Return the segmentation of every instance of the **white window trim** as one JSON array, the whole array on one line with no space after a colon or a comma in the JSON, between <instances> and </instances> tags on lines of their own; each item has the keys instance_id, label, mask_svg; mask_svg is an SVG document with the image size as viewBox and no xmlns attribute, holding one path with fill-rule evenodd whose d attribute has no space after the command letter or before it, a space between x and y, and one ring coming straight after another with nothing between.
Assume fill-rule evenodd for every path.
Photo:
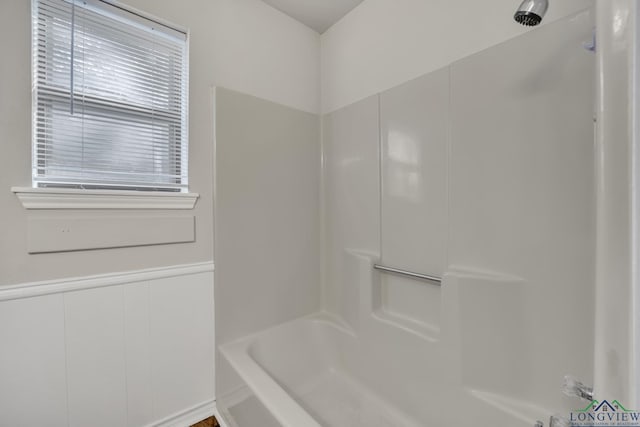
<instances>
[{"instance_id":1,"label":"white window trim","mask_svg":"<svg viewBox=\"0 0 640 427\"><path fill-rule=\"evenodd\" d=\"M150 192L119 190L95 190L21 187L12 187L11 191L15 193L24 208L28 210L49 209L175 209L183 210L194 209L199 193L188 193Z\"/></svg>"}]
</instances>

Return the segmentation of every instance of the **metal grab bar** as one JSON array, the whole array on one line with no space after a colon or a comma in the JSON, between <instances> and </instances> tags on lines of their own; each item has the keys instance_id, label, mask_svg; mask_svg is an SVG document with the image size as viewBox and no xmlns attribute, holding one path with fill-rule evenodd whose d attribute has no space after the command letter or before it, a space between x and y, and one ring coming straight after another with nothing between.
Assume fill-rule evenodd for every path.
<instances>
[{"instance_id":1,"label":"metal grab bar","mask_svg":"<svg viewBox=\"0 0 640 427\"><path fill-rule=\"evenodd\" d=\"M377 264L373 264L373 268L381 271L400 275L408 277L415 279L428 281L433 283L439 286L442 284L442 279L438 277L429 275L412 272L395 268L385 266Z\"/></svg>"}]
</instances>

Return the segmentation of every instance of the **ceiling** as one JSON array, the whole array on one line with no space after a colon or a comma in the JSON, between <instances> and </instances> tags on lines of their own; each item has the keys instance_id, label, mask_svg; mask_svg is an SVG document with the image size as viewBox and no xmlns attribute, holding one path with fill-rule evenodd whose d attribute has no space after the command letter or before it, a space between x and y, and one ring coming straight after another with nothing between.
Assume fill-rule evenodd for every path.
<instances>
[{"instance_id":1,"label":"ceiling","mask_svg":"<svg viewBox=\"0 0 640 427\"><path fill-rule=\"evenodd\" d=\"M266 3L297 20L318 32L323 33L330 27L364 0L262 0Z\"/></svg>"}]
</instances>

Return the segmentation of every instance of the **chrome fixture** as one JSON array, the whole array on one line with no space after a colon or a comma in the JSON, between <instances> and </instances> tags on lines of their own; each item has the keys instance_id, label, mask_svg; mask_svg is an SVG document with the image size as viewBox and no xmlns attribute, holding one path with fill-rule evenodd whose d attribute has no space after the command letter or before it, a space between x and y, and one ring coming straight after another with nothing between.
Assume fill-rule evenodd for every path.
<instances>
[{"instance_id":1,"label":"chrome fixture","mask_svg":"<svg viewBox=\"0 0 640 427\"><path fill-rule=\"evenodd\" d=\"M593 401L593 391L592 387L587 386L573 376L565 375L562 387L562 393L570 397L578 397L591 402ZM567 418L560 415L552 415L549 420L549 427L571 427L572 423ZM534 427L544 427L544 423L538 420L534 425Z\"/></svg>"},{"instance_id":2,"label":"chrome fixture","mask_svg":"<svg viewBox=\"0 0 640 427\"><path fill-rule=\"evenodd\" d=\"M577 397L581 398L590 402L593 400L593 391L592 387L587 386L577 379L571 376L565 375L562 387L562 392L567 396L573 397Z\"/></svg>"},{"instance_id":3,"label":"chrome fixture","mask_svg":"<svg viewBox=\"0 0 640 427\"><path fill-rule=\"evenodd\" d=\"M389 267L377 264L373 264L373 268L380 271L399 275L415 279L427 281L437 285L441 285L442 279L438 277L429 275L412 272L391 267Z\"/></svg>"},{"instance_id":4,"label":"chrome fixture","mask_svg":"<svg viewBox=\"0 0 640 427\"><path fill-rule=\"evenodd\" d=\"M536 26L541 22L548 8L548 0L524 0L513 17L519 23L526 26Z\"/></svg>"}]
</instances>

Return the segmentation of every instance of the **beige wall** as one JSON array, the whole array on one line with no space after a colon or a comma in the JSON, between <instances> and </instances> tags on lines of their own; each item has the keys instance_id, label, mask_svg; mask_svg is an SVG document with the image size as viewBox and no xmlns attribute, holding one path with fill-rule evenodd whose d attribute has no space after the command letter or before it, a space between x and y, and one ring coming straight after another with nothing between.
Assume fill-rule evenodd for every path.
<instances>
[{"instance_id":1,"label":"beige wall","mask_svg":"<svg viewBox=\"0 0 640 427\"><path fill-rule=\"evenodd\" d=\"M26 212L10 190L12 186L31 186L30 164L31 146L30 0L1 0L0 5L0 52L4 59L0 63L0 140L3 150L0 160L0 286L27 282L212 260L213 256L213 217L212 194L213 130L212 86L221 85L275 101L304 111L317 112L319 108L319 35L258 0L191 0L178 2L169 0L128 0L126 4L189 29L190 35L190 190L201 195L193 213L196 218L196 239L195 243L35 255L27 255L27 218L64 218L79 212ZM113 215L108 212L81 212L84 216ZM154 211L152 215L176 215L173 211ZM125 212L138 217L145 217L145 212Z\"/></svg>"},{"instance_id":2,"label":"beige wall","mask_svg":"<svg viewBox=\"0 0 640 427\"><path fill-rule=\"evenodd\" d=\"M512 18L520 0L493 0L480 3L466 0L366 0L322 35L322 112L328 113L432 71L447 66L452 62L531 30L516 23ZM594 0L564 0L550 2L549 10L544 20L543 25L592 6Z\"/></svg>"}]
</instances>

